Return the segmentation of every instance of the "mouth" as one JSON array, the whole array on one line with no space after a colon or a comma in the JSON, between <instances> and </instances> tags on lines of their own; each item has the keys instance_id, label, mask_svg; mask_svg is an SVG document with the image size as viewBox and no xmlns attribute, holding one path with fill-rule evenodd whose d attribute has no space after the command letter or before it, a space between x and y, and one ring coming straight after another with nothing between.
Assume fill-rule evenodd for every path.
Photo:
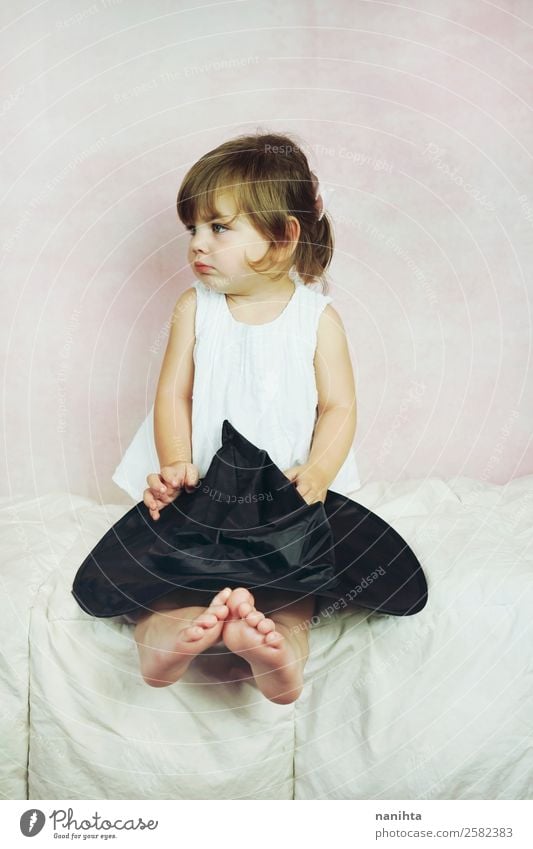
<instances>
[{"instance_id":1,"label":"mouth","mask_svg":"<svg viewBox=\"0 0 533 849\"><path fill-rule=\"evenodd\" d=\"M194 268L198 271L206 271L213 270L213 267L202 263L198 263L194 262Z\"/></svg>"}]
</instances>

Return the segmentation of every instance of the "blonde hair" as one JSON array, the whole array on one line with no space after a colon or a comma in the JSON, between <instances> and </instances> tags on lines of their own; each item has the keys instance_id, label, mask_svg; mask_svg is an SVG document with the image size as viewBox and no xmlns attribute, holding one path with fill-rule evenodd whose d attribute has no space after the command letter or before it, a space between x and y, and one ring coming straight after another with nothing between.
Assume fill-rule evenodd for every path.
<instances>
[{"instance_id":1,"label":"blonde hair","mask_svg":"<svg viewBox=\"0 0 533 849\"><path fill-rule=\"evenodd\" d=\"M283 134L257 132L238 136L227 141L202 156L187 172L179 189L177 200L177 214L185 226L193 225L198 218L209 220L222 217L216 206L217 193L230 192L234 199L238 214L248 214L255 229L271 243L262 260L247 263L254 272L266 274L274 281L281 279L293 265L304 284L320 280L324 291L327 287L325 272L332 259L334 243L332 226L326 212L318 222L312 173L306 156L293 137ZM300 225L300 233L294 253L285 260L280 260L279 252L290 240L288 215L296 216ZM279 273L266 273L274 268L279 269Z\"/></svg>"}]
</instances>

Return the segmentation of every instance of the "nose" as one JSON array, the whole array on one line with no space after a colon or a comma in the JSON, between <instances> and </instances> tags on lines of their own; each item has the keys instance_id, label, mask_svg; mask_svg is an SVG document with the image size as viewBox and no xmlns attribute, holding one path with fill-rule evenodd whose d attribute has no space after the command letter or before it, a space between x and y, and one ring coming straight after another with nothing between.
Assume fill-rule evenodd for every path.
<instances>
[{"instance_id":1,"label":"nose","mask_svg":"<svg viewBox=\"0 0 533 849\"><path fill-rule=\"evenodd\" d=\"M194 234L191 236L190 243L191 250L195 253L199 251L208 252L209 248L209 235L207 231L202 228L197 227Z\"/></svg>"}]
</instances>

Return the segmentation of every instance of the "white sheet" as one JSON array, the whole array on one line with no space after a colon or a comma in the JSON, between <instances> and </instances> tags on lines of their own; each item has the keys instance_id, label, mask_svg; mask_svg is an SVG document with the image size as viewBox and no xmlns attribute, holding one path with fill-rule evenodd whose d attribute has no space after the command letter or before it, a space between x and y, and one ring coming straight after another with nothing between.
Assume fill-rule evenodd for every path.
<instances>
[{"instance_id":1,"label":"white sheet","mask_svg":"<svg viewBox=\"0 0 533 849\"><path fill-rule=\"evenodd\" d=\"M309 686L296 704L295 798L300 799L380 798L385 799L531 799L533 795L533 592L533 475L500 487L459 478L448 484L440 481L406 482L389 488L379 483L360 492L357 499L391 522L410 544L423 564L429 583L429 602L421 613L401 619L377 614L340 612L335 618L322 620L313 630L313 655L308 664ZM379 507L380 498L387 497L386 506Z\"/></svg>"},{"instance_id":2,"label":"white sheet","mask_svg":"<svg viewBox=\"0 0 533 849\"><path fill-rule=\"evenodd\" d=\"M2 652L0 656L0 685L2 690L0 722L0 737L2 741L2 757L0 761L0 794L7 799L27 799L28 713L28 634L30 610L41 585L56 568L61 558L78 535L77 524L85 509L95 509L92 501L63 493L55 493L36 498L22 496L0 499L0 531L2 562L1 574L2 588Z\"/></svg>"},{"instance_id":3,"label":"white sheet","mask_svg":"<svg viewBox=\"0 0 533 849\"><path fill-rule=\"evenodd\" d=\"M393 524L421 558L429 583L429 605L414 617L392 617L358 609L324 617L313 626L304 693L294 705L270 704L250 683L216 685L216 665L225 659L207 654L194 662L185 678L170 688L152 689L140 677L132 627L120 617L100 621L84 614L69 592L75 571L93 545L130 507L97 505L88 500L60 493L33 500L0 503L3 549L5 649L0 670L3 692L2 735L7 756L4 760L0 789L6 798L25 798L28 713L28 618L31 605L29 798L494 798L533 798L532 718L533 714L532 608L533 474L500 487L459 477L448 482L437 479L368 484L352 496Z\"/></svg>"}]
</instances>

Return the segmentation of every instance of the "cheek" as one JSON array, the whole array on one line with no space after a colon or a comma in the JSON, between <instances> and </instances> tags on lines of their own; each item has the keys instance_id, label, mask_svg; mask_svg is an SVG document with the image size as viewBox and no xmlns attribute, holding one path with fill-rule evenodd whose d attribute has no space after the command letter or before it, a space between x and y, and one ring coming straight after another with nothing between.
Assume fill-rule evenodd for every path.
<instances>
[{"instance_id":1,"label":"cheek","mask_svg":"<svg viewBox=\"0 0 533 849\"><path fill-rule=\"evenodd\" d=\"M248 245L238 240L231 240L227 239L222 243L218 243L217 248L220 254L220 258L224 261L230 263L241 263L245 261L245 253L248 254Z\"/></svg>"},{"instance_id":2,"label":"cheek","mask_svg":"<svg viewBox=\"0 0 533 849\"><path fill-rule=\"evenodd\" d=\"M263 242L256 240L250 240L250 242L243 246L243 258L246 252L246 257L250 260L257 261L263 257L268 249L269 245L267 242Z\"/></svg>"}]
</instances>

